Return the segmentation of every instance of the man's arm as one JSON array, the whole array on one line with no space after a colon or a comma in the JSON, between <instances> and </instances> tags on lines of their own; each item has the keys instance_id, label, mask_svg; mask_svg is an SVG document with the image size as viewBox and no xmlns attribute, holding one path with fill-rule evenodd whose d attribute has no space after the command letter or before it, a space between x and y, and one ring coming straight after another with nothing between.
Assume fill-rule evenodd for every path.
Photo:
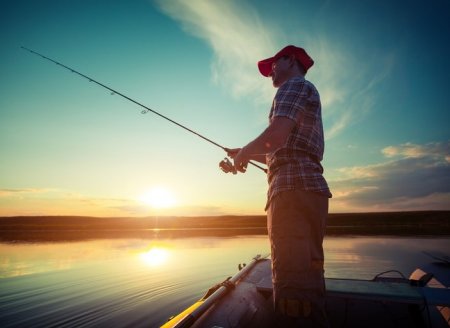
<instances>
[{"instance_id":1,"label":"man's arm","mask_svg":"<svg viewBox=\"0 0 450 328\"><path fill-rule=\"evenodd\" d=\"M263 164L266 164L266 154L252 154L250 158L250 160L253 160ZM242 148L235 148L231 149L227 148L227 155L231 157L232 158L234 158L241 149Z\"/></svg>"},{"instance_id":2,"label":"man's arm","mask_svg":"<svg viewBox=\"0 0 450 328\"><path fill-rule=\"evenodd\" d=\"M259 161L260 158L266 154L274 151L283 146L286 142L291 130L295 127L296 123L295 121L286 117L275 117L267 128L256 138L245 146L238 152L230 155L233 159L235 168L241 172L245 172L245 168L249 160L254 159Z\"/></svg>"}]
</instances>

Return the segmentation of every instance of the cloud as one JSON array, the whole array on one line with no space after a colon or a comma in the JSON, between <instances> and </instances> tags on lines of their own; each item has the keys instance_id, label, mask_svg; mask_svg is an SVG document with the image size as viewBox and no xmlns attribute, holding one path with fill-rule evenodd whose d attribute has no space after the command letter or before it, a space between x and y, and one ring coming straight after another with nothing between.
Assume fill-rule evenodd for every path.
<instances>
[{"instance_id":1,"label":"cloud","mask_svg":"<svg viewBox=\"0 0 450 328\"><path fill-rule=\"evenodd\" d=\"M449 142L446 143L430 143L423 145L418 145L409 143L383 148L382 153L390 160L383 163L361 167L350 167L338 169L342 179L329 182L334 192L334 198L333 202L337 208L351 208L355 210L413 210L450 209L450 161Z\"/></svg>"},{"instance_id":2,"label":"cloud","mask_svg":"<svg viewBox=\"0 0 450 328\"><path fill-rule=\"evenodd\" d=\"M24 188L20 189L16 188L15 189L11 189L3 188L5 189L0 189L0 197L22 197L26 195L39 194L47 193L50 192L54 191L54 189L44 188Z\"/></svg>"},{"instance_id":3,"label":"cloud","mask_svg":"<svg viewBox=\"0 0 450 328\"><path fill-rule=\"evenodd\" d=\"M112 206L108 206L108 208L116 212L116 215L133 216L192 216L225 215L230 214L229 209L218 206L204 206L200 205L196 206L195 205L189 206L176 206L168 208L159 209L153 208L147 205L141 204L137 202L132 200L128 200L123 202L122 204L116 204Z\"/></svg>"},{"instance_id":4,"label":"cloud","mask_svg":"<svg viewBox=\"0 0 450 328\"><path fill-rule=\"evenodd\" d=\"M11 189L0 189L0 216L21 215L76 215L99 216L188 216L221 215L230 214L229 208L219 206L185 205L176 206L158 209L145 204L137 199L127 198L98 197L60 189L42 188L33 188Z\"/></svg>"},{"instance_id":5,"label":"cloud","mask_svg":"<svg viewBox=\"0 0 450 328\"><path fill-rule=\"evenodd\" d=\"M417 158L430 157L440 161L450 163L450 148L449 143L442 142L440 143L429 143L425 145L419 145L411 143L407 143L396 146L390 146L383 149L382 152L386 157L391 158L396 157L413 158Z\"/></svg>"},{"instance_id":6,"label":"cloud","mask_svg":"<svg viewBox=\"0 0 450 328\"><path fill-rule=\"evenodd\" d=\"M390 75L395 63L395 53L377 54L377 61L372 61L367 58L357 57L351 54L349 49L344 49L333 41L329 40L323 35L310 42L313 55L317 62L317 66L314 72L322 102L324 121L326 125L325 135L328 140L336 137L349 127L361 121L375 108L379 94L377 89Z\"/></svg>"},{"instance_id":7,"label":"cloud","mask_svg":"<svg viewBox=\"0 0 450 328\"><path fill-rule=\"evenodd\" d=\"M238 97L251 95L258 99L266 104L273 97L273 90L270 84L258 74L256 63L258 59L264 58L273 52L274 47L273 42L274 38L272 30L267 22L262 22L257 12L252 8L241 2L239 3L231 1L185 0L169 1L157 0L158 5L164 13L181 23L185 31L206 41L213 48L214 56L211 66L212 80L230 90L233 96Z\"/></svg>"},{"instance_id":8,"label":"cloud","mask_svg":"<svg viewBox=\"0 0 450 328\"><path fill-rule=\"evenodd\" d=\"M211 69L213 81L226 88L234 97L248 97L255 100L258 105L266 105L271 102L274 93L273 86L257 74L256 60L268 57L285 45L286 36L289 35L289 43L301 42L308 50L317 63L310 75L317 84L321 97L324 110L325 134L327 139L335 138L347 128L363 119L375 107L377 94L376 87L389 75L395 61L395 55L378 53L373 49L369 50L373 58L358 58L351 54L352 50L323 33L316 33L304 30L292 37L290 30L283 30L283 22L275 21L271 14L265 12L263 17L253 8L244 2L196 0L177 0L173 1L155 0L162 12L179 22L187 33L205 40L211 47L214 53ZM296 40L297 35L307 36L302 40Z\"/></svg>"}]
</instances>

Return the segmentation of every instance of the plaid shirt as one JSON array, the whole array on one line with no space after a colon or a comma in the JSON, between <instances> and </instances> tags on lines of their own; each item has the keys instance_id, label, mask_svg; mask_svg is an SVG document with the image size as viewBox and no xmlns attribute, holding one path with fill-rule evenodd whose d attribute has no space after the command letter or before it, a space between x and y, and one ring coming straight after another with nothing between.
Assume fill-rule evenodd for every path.
<instances>
[{"instance_id":1,"label":"plaid shirt","mask_svg":"<svg viewBox=\"0 0 450 328\"><path fill-rule=\"evenodd\" d=\"M291 132L285 145L271 153L266 155L266 159L268 167L268 175L269 189L266 210L271 201L278 193L288 190L299 189L316 192L331 198L332 196L325 179L322 174L324 169L320 163L323 158L324 142L320 97L318 92L313 84L299 76L286 81L278 90L273 101L269 117L270 122L276 117L287 117L298 123Z\"/></svg>"}]
</instances>

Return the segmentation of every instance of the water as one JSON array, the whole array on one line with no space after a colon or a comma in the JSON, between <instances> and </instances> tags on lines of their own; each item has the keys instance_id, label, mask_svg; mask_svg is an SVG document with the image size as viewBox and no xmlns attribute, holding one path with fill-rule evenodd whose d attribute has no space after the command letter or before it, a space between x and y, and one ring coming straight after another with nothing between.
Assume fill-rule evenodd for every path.
<instances>
[{"instance_id":1,"label":"water","mask_svg":"<svg viewBox=\"0 0 450 328\"><path fill-rule=\"evenodd\" d=\"M238 264L250 261L253 255L269 253L269 244L265 234L227 237L208 237L103 239L71 242L31 243L0 243L0 327L158 327L171 316L201 297L209 287L236 273ZM415 269L418 263L423 263L429 260L421 251L443 251L450 249L450 238L432 238L345 236L329 236L324 241L326 256L326 277L338 277L370 279L376 274L391 269L399 270L407 276Z\"/></svg>"}]
</instances>

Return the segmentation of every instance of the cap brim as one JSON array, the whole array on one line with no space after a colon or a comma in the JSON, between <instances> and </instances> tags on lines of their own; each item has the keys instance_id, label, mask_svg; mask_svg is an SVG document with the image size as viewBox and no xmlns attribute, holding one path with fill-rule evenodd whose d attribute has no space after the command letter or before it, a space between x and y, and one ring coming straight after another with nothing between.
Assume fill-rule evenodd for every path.
<instances>
[{"instance_id":1,"label":"cap brim","mask_svg":"<svg viewBox=\"0 0 450 328\"><path fill-rule=\"evenodd\" d=\"M272 57L259 61L258 63L258 67L260 72L263 76L268 77L272 70L272 65L274 61L274 57Z\"/></svg>"}]
</instances>

